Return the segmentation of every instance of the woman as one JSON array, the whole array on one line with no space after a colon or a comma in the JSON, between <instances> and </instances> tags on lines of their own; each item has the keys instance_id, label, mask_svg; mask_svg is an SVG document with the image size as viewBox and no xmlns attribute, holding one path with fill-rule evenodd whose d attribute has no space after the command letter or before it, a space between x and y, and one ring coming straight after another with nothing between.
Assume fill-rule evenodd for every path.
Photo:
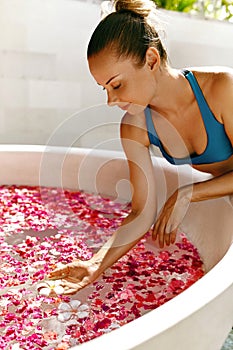
<instances>
[{"instance_id":1,"label":"woman","mask_svg":"<svg viewBox=\"0 0 233 350\"><path fill-rule=\"evenodd\" d=\"M153 239L158 241L161 247L175 242L177 228L190 202L196 202L233 194L233 70L223 68L197 69L181 71L169 66L166 52L156 31L150 20L154 9L151 1L115 0L115 11L103 19L96 28L90 40L88 48L88 60L90 71L96 82L106 90L109 106L116 105L126 112L121 122L121 138L123 147L128 160L132 190L132 210L119 228L102 248L88 261L75 261L51 272L50 278L61 279L65 294L72 294L95 280L109 267L133 247L153 225ZM210 179L177 189L166 202L158 216L156 210L156 192L153 169L149 148L152 143L159 147L164 157L172 164L182 164L189 163L193 168L213 175Z\"/></svg>"}]
</instances>

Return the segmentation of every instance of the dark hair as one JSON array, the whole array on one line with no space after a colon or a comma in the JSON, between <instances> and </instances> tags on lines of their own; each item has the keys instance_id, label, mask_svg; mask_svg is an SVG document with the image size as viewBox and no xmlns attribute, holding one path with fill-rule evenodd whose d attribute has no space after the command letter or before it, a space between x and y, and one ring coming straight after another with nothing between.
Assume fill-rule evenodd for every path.
<instances>
[{"instance_id":1,"label":"dark hair","mask_svg":"<svg viewBox=\"0 0 233 350\"><path fill-rule=\"evenodd\" d=\"M167 62L167 54L157 32L148 19L149 15L155 6L151 0L147 0L143 1L139 0L117 0L114 2L116 11L109 14L98 24L92 35L88 45L87 56L88 58L100 52L106 48L110 48L117 58L123 57L135 59L135 63L140 66L145 63L145 56L146 52L149 47L155 47L159 52L162 62Z\"/></svg>"}]
</instances>

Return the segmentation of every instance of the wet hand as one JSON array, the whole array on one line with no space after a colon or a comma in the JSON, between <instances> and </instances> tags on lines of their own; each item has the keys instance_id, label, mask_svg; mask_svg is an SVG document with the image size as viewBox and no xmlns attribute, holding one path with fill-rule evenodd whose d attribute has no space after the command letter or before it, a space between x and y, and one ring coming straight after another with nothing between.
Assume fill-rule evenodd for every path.
<instances>
[{"instance_id":1,"label":"wet hand","mask_svg":"<svg viewBox=\"0 0 233 350\"><path fill-rule=\"evenodd\" d=\"M182 191L182 189L175 191L173 195L169 198L162 209L156 222L153 228L152 239L158 241L160 248L163 248L165 244L168 246L175 243L178 228L184 217L187 211L188 207L190 203L190 188L186 187Z\"/></svg>"},{"instance_id":2,"label":"wet hand","mask_svg":"<svg viewBox=\"0 0 233 350\"><path fill-rule=\"evenodd\" d=\"M98 270L98 266L91 261L92 260L84 261L78 260L74 260L73 262L57 267L54 271L53 270L47 278L54 280L61 280L59 284L63 287L63 294L68 294L66 295L74 294L89 284L95 281L99 275Z\"/></svg>"}]
</instances>

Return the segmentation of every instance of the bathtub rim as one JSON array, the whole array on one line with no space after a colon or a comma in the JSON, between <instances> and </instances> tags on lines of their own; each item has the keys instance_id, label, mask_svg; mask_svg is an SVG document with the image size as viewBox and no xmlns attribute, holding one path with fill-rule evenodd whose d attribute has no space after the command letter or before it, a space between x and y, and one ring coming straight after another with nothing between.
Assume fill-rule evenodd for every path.
<instances>
[{"instance_id":1,"label":"bathtub rim","mask_svg":"<svg viewBox=\"0 0 233 350\"><path fill-rule=\"evenodd\" d=\"M228 289L232 287L233 283L231 275L231 266L233 259L233 245L232 245L223 257L209 272L187 289L160 307L153 310L141 317L107 334L105 334L87 342L71 348L72 349L93 350L93 345L96 350L109 350L109 341L111 341L111 350L124 350L131 349L160 334L173 327L178 323L193 315ZM46 150L52 153L62 152L62 154L68 150L62 147L49 147L41 145L0 145L0 155L2 152L11 154L18 153L36 153L41 154ZM116 151L103 151L97 150L96 154L108 157L110 154L114 157L122 157L122 152ZM76 154L84 154L90 150L86 149L69 149L69 153ZM173 310L172 315L168 318L165 316ZM186 305L185 310L183 309L184 300L186 300ZM142 325L144 330L141 333ZM227 273L222 274L222 270ZM156 320L160 320L155 325Z\"/></svg>"}]
</instances>

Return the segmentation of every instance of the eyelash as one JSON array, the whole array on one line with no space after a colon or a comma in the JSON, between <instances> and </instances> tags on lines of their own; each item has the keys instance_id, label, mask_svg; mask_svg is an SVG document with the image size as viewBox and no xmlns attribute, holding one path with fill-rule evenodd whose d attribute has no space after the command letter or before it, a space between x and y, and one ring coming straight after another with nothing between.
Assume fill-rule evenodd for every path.
<instances>
[{"instance_id":1,"label":"eyelash","mask_svg":"<svg viewBox=\"0 0 233 350\"><path fill-rule=\"evenodd\" d=\"M117 86L112 88L115 90L120 88L121 86L121 84L120 84ZM103 86L103 90L107 90L104 88Z\"/></svg>"}]
</instances>

